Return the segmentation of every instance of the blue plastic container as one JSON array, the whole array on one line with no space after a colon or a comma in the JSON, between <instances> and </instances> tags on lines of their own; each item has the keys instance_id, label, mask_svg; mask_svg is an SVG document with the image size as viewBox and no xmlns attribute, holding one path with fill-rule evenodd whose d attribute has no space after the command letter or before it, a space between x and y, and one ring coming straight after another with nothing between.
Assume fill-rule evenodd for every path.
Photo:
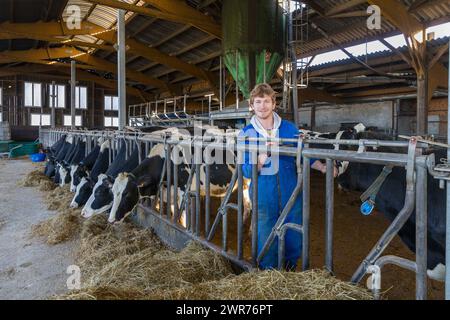
<instances>
[{"instance_id":1,"label":"blue plastic container","mask_svg":"<svg viewBox=\"0 0 450 320\"><path fill-rule=\"evenodd\" d=\"M46 156L46 154L44 153L35 153L30 155L30 158L32 162L41 162L45 160Z\"/></svg>"}]
</instances>

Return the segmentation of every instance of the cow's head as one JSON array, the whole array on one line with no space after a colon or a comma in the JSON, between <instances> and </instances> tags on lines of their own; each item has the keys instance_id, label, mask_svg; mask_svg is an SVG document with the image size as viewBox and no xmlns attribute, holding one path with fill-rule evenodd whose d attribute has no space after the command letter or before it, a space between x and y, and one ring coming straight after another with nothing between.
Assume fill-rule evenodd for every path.
<instances>
[{"instance_id":1,"label":"cow's head","mask_svg":"<svg viewBox=\"0 0 450 320\"><path fill-rule=\"evenodd\" d=\"M112 188L113 198L113 204L110 213L108 221L111 223L122 220L134 207L137 203L139 199L139 195L137 183L135 177L126 173L121 173L115 180Z\"/></svg>"},{"instance_id":2,"label":"cow's head","mask_svg":"<svg viewBox=\"0 0 450 320\"><path fill-rule=\"evenodd\" d=\"M63 187L64 185L69 183L71 179L70 170L70 166L60 165L59 172L60 177L59 181L60 187Z\"/></svg>"},{"instance_id":3,"label":"cow's head","mask_svg":"<svg viewBox=\"0 0 450 320\"><path fill-rule=\"evenodd\" d=\"M82 165L73 165L72 164L70 174L71 172L71 185L70 190L71 192L75 192L80 182L83 177L87 177L89 173L88 172L87 167Z\"/></svg>"},{"instance_id":4,"label":"cow's head","mask_svg":"<svg viewBox=\"0 0 450 320\"><path fill-rule=\"evenodd\" d=\"M92 180L88 177L83 177L78 185L77 185L75 194L70 205L70 208L77 208L86 204L90 196L91 196L94 184Z\"/></svg>"},{"instance_id":5,"label":"cow's head","mask_svg":"<svg viewBox=\"0 0 450 320\"><path fill-rule=\"evenodd\" d=\"M111 208L113 200L113 195L111 189L113 185L114 181L112 178L104 174L100 174L98 177L98 180L94 187L91 195L83 209L81 213L83 217L88 218L95 214L103 213L104 212Z\"/></svg>"},{"instance_id":6,"label":"cow's head","mask_svg":"<svg viewBox=\"0 0 450 320\"><path fill-rule=\"evenodd\" d=\"M349 128L343 131L339 138L341 140L354 140L358 139L358 135L365 130L365 126L361 123L356 124L353 128ZM336 165L338 169L338 176L340 176L346 172L348 168L349 164L349 161L336 161ZM351 148L350 146L343 145L339 145L339 149L344 150Z\"/></svg>"}]
</instances>

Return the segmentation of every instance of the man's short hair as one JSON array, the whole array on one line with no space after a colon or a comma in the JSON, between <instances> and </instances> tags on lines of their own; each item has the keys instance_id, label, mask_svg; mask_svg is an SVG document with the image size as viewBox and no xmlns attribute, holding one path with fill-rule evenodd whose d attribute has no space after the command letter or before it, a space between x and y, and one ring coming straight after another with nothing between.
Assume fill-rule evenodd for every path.
<instances>
[{"instance_id":1,"label":"man's short hair","mask_svg":"<svg viewBox=\"0 0 450 320\"><path fill-rule=\"evenodd\" d=\"M250 104L253 105L254 101L255 98L258 97L262 98L265 94L271 97L274 103L276 101L275 97L276 93L269 84L265 83L260 83L262 84L257 84L251 92L250 95Z\"/></svg>"}]
</instances>

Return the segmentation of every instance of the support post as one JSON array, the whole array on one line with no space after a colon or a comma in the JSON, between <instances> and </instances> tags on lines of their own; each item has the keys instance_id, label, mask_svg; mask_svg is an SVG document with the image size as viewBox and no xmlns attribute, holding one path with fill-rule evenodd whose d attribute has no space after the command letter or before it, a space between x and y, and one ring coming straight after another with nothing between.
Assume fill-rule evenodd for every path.
<instances>
[{"instance_id":1,"label":"support post","mask_svg":"<svg viewBox=\"0 0 450 320\"><path fill-rule=\"evenodd\" d=\"M333 160L327 158L326 163L326 254L325 265L328 272L333 273L333 229L334 207L334 177L333 175L334 171L334 167Z\"/></svg>"},{"instance_id":2,"label":"support post","mask_svg":"<svg viewBox=\"0 0 450 320\"><path fill-rule=\"evenodd\" d=\"M447 181L446 186L446 246L446 263L445 288L445 299L450 301L450 181ZM447 126L447 144L450 140L450 71L448 74L448 96L447 119L448 117ZM450 165L450 149L447 149L447 161ZM450 57L450 49L449 51L449 59ZM449 44L450 46L450 39Z\"/></svg>"},{"instance_id":3,"label":"support post","mask_svg":"<svg viewBox=\"0 0 450 320\"><path fill-rule=\"evenodd\" d=\"M71 129L74 130L75 128L75 96L76 76L76 63L73 59L71 62L71 79L70 83L71 87ZM52 93L55 95L55 92ZM52 106L55 107L55 104Z\"/></svg>"},{"instance_id":4,"label":"support post","mask_svg":"<svg viewBox=\"0 0 450 320\"><path fill-rule=\"evenodd\" d=\"M119 110L118 114L119 116L119 130L123 130L126 124L126 71L125 38L125 10L118 10L117 22L118 26L117 38L118 48L118 88Z\"/></svg>"},{"instance_id":5,"label":"support post","mask_svg":"<svg viewBox=\"0 0 450 320\"><path fill-rule=\"evenodd\" d=\"M420 136L427 135L428 131L427 126L428 119L427 96L427 82L426 75L418 76L417 83L417 103L416 126L416 134Z\"/></svg>"}]
</instances>

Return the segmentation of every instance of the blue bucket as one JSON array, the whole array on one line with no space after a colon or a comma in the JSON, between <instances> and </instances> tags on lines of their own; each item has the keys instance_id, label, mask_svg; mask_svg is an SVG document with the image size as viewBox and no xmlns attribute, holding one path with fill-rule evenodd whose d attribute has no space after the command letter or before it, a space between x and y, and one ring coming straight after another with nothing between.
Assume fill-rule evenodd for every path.
<instances>
[{"instance_id":1,"label":"blue bucket","mask_svg":"<svg viewBox=\"0 0 450 320\"><path fill-rule=\"evenodd\" d=\"M31 154L30 157L31 161L34 162L41 162L45 160L46 156L46 154L44 153L34 153L36 154Z\"/></svg>"}]
</instances>

